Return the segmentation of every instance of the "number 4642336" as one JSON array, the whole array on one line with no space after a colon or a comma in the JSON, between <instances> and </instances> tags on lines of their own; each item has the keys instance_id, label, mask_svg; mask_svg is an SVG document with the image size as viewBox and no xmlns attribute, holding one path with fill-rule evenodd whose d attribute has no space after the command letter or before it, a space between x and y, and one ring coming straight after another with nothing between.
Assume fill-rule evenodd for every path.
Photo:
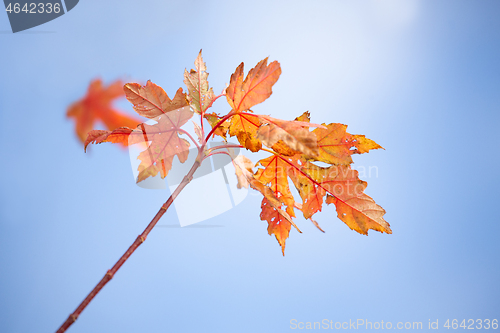
<instances>
[{"instance_id":1,"label":"number 4642336","mask_svg":"<svg viewBox=\"0 0 500 333\"><path fill-rule=\"evenodd\" d=\"M50 3L25 3L22 9L19 3L9 3L7 7L6 6L6 10L9 14L14 13L16 14L22 12L29 14L46 13L48 14L53 13L58 13L61 11L61 7L59 3L54 4Z\"/></svg>"},{"instance_id":2,"label":"number 4642336","mask_svg":"<svg viewBox=\"0 0 500 333\"><path fill-rule=\"evenodd\" d=\"M498 329L498 319L492 319L494 320L487 319L481 320L483 319L475 319L477 320L469 319L468 320L464 319L460 324L457 319L450 320L449 318L444 325L445 328L452 329L456 329L460 328L465 329Z\"/></svg>"}]
</instances>

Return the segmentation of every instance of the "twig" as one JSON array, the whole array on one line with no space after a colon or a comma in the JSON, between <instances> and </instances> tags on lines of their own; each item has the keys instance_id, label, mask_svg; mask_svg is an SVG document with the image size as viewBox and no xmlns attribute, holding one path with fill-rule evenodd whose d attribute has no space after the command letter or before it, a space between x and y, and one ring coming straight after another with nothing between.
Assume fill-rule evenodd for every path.
<instances>
[{"instance_id":1,"label":"twig","mask_svg":"<svg viewBox=\"0 0 500 333\"><path fill-rule=\"evenodd\" d=\"M63 333L75 322L81 313L106 284L111 280L116 273L132 254L146 239L148 235L182 190L193 178L193 175L201 164L202 158L202 152L200 149L196 160L191 169L161 208L143 232L134 242L115 264L104 276L101 280L74 311L57 331L56 333Z\"/></svg>"}]
</instances>

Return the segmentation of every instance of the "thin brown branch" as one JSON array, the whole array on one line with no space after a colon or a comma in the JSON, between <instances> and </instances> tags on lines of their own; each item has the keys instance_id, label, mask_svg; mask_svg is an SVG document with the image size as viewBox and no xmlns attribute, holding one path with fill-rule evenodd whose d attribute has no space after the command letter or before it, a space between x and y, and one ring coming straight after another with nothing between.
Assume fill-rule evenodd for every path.
<instances>
[{"instance_id":1,"label":"thin brown branch","mask_svg":"<svg viewBox=\"0 0 500 333\"><path fill-rule=\"evenodd\" d=\"M192 179L195 172L201 164L202 158L202 151L200 150L195 162L189 172L167 200L162 206L155 216L142 233L138 236L134 242L115 264L104 276L100 281L81 303L77 308L67 319L55 333L63 333L75 322L81 313L106 284L111 280L116 273L138 247L144 242L151 231L179 194L183 189Z\"/></svg>"}]
</instances>

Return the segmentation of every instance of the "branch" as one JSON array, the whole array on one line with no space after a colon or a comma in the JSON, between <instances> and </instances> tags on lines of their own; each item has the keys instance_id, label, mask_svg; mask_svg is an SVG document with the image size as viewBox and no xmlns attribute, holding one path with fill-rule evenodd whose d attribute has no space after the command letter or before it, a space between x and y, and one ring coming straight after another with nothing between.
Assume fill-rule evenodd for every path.
<instances>
[{"instance_id":1,"label":"branch","mask_svg":"<svg viewBox=\"0 0 500 333\"><path fill-rule=\"evenodd\" d=\"M182 181L163 205L143 232L138 236L134 242L115 264L104 276L100 281L81 303L77 308L67 319L55 333L63 333L75 322L81 313L106 284L111 280L116 273L132 254L146 239L148 235L182 190L193 178L193 175L201 164L202 160L202 152L200 149L195 162L192 167Z\"/></svg>"}]
</instances>

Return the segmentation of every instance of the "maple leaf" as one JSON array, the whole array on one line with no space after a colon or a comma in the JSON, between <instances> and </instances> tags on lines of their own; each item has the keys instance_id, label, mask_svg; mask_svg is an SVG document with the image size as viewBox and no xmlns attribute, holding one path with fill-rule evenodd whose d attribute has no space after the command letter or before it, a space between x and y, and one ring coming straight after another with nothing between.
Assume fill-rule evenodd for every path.
<instances>
[{"instance_id":1,"label":"maple leaf","mask_svg":"<svg viewBox=\"0 0 500 333\"><path fill-rule=\"evenodd\" d=\"M260 119L247 114L243 114L240 112L247 110L251 112L251 107L264 101L272 94L272 87L278 79L281 73L280 65L276 60L267 65L267 57L249 71L244 81L244 63L240 64L231 76L230 83L226 90L226 98L234 114L230 122L229 131L230 136L236 136L241 145L253 152L260 150L262 146L261 142L257 137L257 130L262 123Z\"/></svg>"},{"instance_id":2,"label":"maple leaf","mask_svg":"<svg viewBox=\"0 0 500 333\"><path fill-rule=\"evenodd\" d=\"M327 194L327 203L334 203L337 209L338 217L352 229L362 234L367 235L368 230L371 229L382 232L392 233L389 225L383 218L385 211L373 201L373 199L364 193L367 183L358 178L358 172L345 165L332 166L328 168L320 167L308 162L300 169L300 173L296 172L290 175L292 180L297 188L303 201L302 205L302 209L305 219L310 218L312 215L321 210L321 206L323 202L323 197Z\"/></svg>"},{"instance_id":3,"label":"maple leaf","mask_svg":"<svg viewBox=\"0 0 500 333\"><path fill-rule=\"evenodd\" d=\"M264 101L272 94L272 87L278 79L281 73L280 64L276 61L274 61L267 66L267 57L257 64L254 68L250 70L244 81L243 79L244 63L242 62L231 76L230 83L226 91L226 97L229 104L235 113L251 109L251 107Z\"/></svg>"},{"instance_id":4,"label":"maple leaf","mask_svg":"<svg viewBox=\"0 0 500 333\"><path fill-rule=\"evenodd\" d=\"M162 116L158 120L158 124L154 125L144 125L148 138L151 142L148 149L139 154L138 158L142 161L138 168L139 173L137 183L150 176L154 177L160 172L161 178L165 178L171 168L174 155L178 156L180 162L184 163L188 157L190 144L186 139L180 138L178 130L193 116L193 112L186 107L174 112L168 113Z\"/></svg>"},{"instance_id":5,"label":"maple leaf","mask_svg":"<svg viewBox=\"0 0 500 333\"><path fill-rule=\"evenodd\" d=\"M373 199L364 193L358 196L344 197L335 197L328 195L326 201L328 204L333 203L335 204L338 216L342 221L346 223L348 227L362 234L367 235L370 229L391 234L393 234L389 224L383 218L385 211L381 206L377 205Z\"/></svg>"},{"instance_id":6,"label":"maple leaf","mask_svg":"<svg viewBox=\"0 0 500 333\"><path fill-rule=\"evenodd\" d=\"M258 168L255 174L255 178L265 185L268 185L275 195L286 207L286 211L291 217L295 217L294 209L295 201L289 187L288 178L288 173L293 171L291 166L283 160L278 158L274 155L261 160L256 163L264 168ZM261 205L262 211L260 215L261 220L266 220L268 223L268 234L274 234L278 242L282 248L282 253L284 254L286 239L288 238L291 227L291 222L285 218L282 213L270 205L268 200L264 198Z\"/></svg>"},{"instance_id":7,"label":"maple leaf","mask_svg":"<svg viewBox=\"0 0 500 333\"><path fill-rule=\"evenodd\" d=\"M290 190L288 179L289 177L294 179L304 174L300 171L301 167L300 154L290 157L285 157L278 155L272 155L269 157L261 160L256 164L263 167L256 170L255 178L265 185L269 186L277 198L287 207L286 210L291 217L295 217L294 207L302 210L302 204L296 202ZM261 207L262 211L260 216L262 220L267 220L269 225L268 230L269 234L274 233L282 249L284 256L285 242L289 235L290 227L289 221L283 219L280 213L267 205L267 201L263 200ZM324 232L319 226L317 222L312 220L309 215L308 219L320 230Z\"/></svg>"},{"instance_id":8,"label":"maple leaf","mask_svg":"<svg viewBox=\"0 0 500 333\"><path fill-rule=\"evenodd\" d=\"M185 94L181 88L178 89L172 101L164 90L160 87L148 80L146 86L142 86L136 83L127 83L124 87L126 97L133 105L134 110L140 115L150 119L153 119L165 113L182 108L189 105Z\"/></svg>"},{"instance_id":9,"label":"maple leaf","mask_svg":"<svg viewBox=\"0 0 500 333\"><path fill-rule=\"evenodd\" d=\"M299 154L301 154L301 151L295 150L291 148L281 140L279 140L275 143L271 147L274 151L280 155L285 156L293 156ZM310 113L307 111L300 116L294 119L297 121L300 122L310 122Z\"/></svg>"},{"instance_id":10,"label":"maple leaf","mask_svg":"<svg viewBox=\"0 0 500 333\"><path fill-rule=\"evenodd\" d=\"M220 125L219 123L223 117L219 116L214 112L212 113L205 113L204 116L207 120L211 126L213 128L217 126L216 130L214 131L214 135L217 135L221 137L226 141L226 138L230 123L228 120L223 121Z\"/></svg>"},{"instance_id":11,"label":"maple leaf","mask_svg":"<svg viewBox=\"0 0 500 333\"><path fill-rule=\"evenodd\" d=\"M252 179L254 165L250 159L243 155L239 155L234 158L234 153L230 155L235 166L235 173L238 181L237 186L238 189L244 188L248 188L250 183L248 179Z\"/></svg>"},{"instance_id":12,"label":"maple leaf","mask_svg":"<svg viewBox=\"0 0 500 333\"><path fill-rule=\"evenodd\" d=\"M139 154L138 158L141 162L138 168L139 172L137 182L142 181L148 177L153 177L160 173L161 177L165 178L172 166L172 161L176 154L181 163L184 163L188 158L190 143L186 140L178 136L182 126L193 116L193 112L187 106L180 109L163 114L155 119L158 123L153 125L143 124L134 129L124 127L111 131L91 131L85 143L85 149L89 143L95 143L110 142L114 143L119 142L127 145L151 141L149 147Z\"/></svg>"},{"instance_id":13,"label":"maple leaf","mask_svg":"<svg viewBox=\"0 0 500 333\"><path fill-rule=\"evenodd\" d=\"M308 127L323 127L322 125L312 124L310 122L292 121L286 121L266 116L259 116L269 123L260 127L257 132L257 139L261 140L267 147L272 147L280 141L293 151L297 151L309 156L313 157L318 155L318 146L316 136L314 133L309 131Z\"/></svg>"},{"instance_id":14,"label":"maple leaf","mask_svg":"<svg viewBox=\"0 0 500 333\"><path fill-rule=\"evenodd\" d=\"M250 186L262 193L264 197L261 205L262 211L260 215L261 220L266 220L268 223L268 234L270 235L274 234L278 242L281 246L283 255L284 255L285 246L285 242L288 237L292 225L300 232L301 232L292 220L289 214L281 209L282 202L276 196L274 191L269 187L265 185L254 177L252 168L253 164L249 159L242 155L240 155L233 159L235 167L235 171L238 181L238 188Z\"/></svg>"},{"instance_id":15,"label":"maple leaf","mask_svg":"<svg viewBox=\"0 0 500 333\"><path fill-rule=\"evenodd\" d=\"M231 120L229 128L229 132L230 136L236 136L241 145L253 152L259 151L262 147L261 141L257 139L257 129L261 126L262 122L259 118L248 114L240 113L233 116Z\"/></svg>"},{"instance_id":16,"label":"maple leaf","mask_svg":"<svg viewBox=\"0 0 500 333\"><path fill-rule=\"evenodd\" d=\"M95 79L90 84L86 96L80 100L69 106L67 113L67 117L75 119L75 131L81 142L85 142L88 133L94 129L95 123L99 121L103 123L105 127L111 130L124 126L129 127L136 127L142 120L125 114L118 111L112 107L112 102L120 97L124 96L123 85L121 81L116 81L105 87L100 79Z\"/></svg>"},{"instance_id":17,"label":"maple leaf","mask_svg":"<svg viewBox=\"0 0 500 333\"><path fill-rule=\"evenodd\" d=\"M130 134L134 133L135 134L134 130L127 127L121 127L111 131L107 130L94 130L90 131L84 143L84 149L86 153L87 146L91 143L100 143L104 142L119 143L127 147L131 143L129 139Z\"/></svg>"},{"instance_id":18,"label":"maple leaf","mask_svg":"<svg viewBox=\"0 0 500 333\"><path fill-rule=\"evenodd\" d=\"M186 68L184 75L184 82L189 90L188 99L191 106L196 113L201 114L208 108L215 96L212 88L209 88L208 78L208 74L206 71L206 65L202 57L202 51L200 50L199 54L195 61L195 69L191 69L189 73Z\"/></svg>"},{"instance_id":19,"label":"maple leaf","mask_svg":"<svg viewBox=\"0 0 500 333\"><path fill-rule=\"evenodd\" d=\"M340 164L347 165L353 163L351 156L353 154L360 154L369 152L369 150L383 148L372 140L368 139L363 135L353 135L346 132L347 125L336 123L332 123L323 128L317 128L312 132L316 134L319 152L319 156L315 158L315 160L331 164L339 165Z\"/></svg>"},{"instance_id":20,"label":"maple leaf","mask_svg":"<svg viewBox=\"0 0 500 333\"><path fill-rule=\"evenodd\" d=\"M282 249L282 253L284 257L284 255L286 240L289 236L291 228L291 222L285 218L283 214L272 206L266 198L263 198L261 206L262 211L260 215L261 220L264 220L268 222L268 234L270 235L274 234L276 238Z\"/></svg>"},{"instance_id":21,"label":"maple leaf","mask_svg":"<svg viewBox=\"0 0 500 333\"><path fill-rule=\"evenodd\" d=\"M269 205L273 209L284 219L296 228L300 233L301 231L295 224L287 212L282 210L281 207L282 203L275 195L273 191L270 187L266 186L259 181L254 177L252 167L252 163L249 159L242 155L240 155L233 159L238 180L238 188L244 187L247 188L249 186L263 194L264 198Z\"/></svg>"},{"instance_id":22,"label":"maple leaf","mask_svg":"<svg viewBox=\"0 0 500 333\"><path fill-rule=\"evenodd\" d=\"M294 198L290 190L288 180L288 174L293 167L283 159L279 159L277 155L272 155L269 157L258 161L256 165L264 167L256 170L255 178L265 185L269 185L275 196L288 207L286 210L290 216L295 216L293 208L294 206Z\"/></svg>"}]
</instances>

